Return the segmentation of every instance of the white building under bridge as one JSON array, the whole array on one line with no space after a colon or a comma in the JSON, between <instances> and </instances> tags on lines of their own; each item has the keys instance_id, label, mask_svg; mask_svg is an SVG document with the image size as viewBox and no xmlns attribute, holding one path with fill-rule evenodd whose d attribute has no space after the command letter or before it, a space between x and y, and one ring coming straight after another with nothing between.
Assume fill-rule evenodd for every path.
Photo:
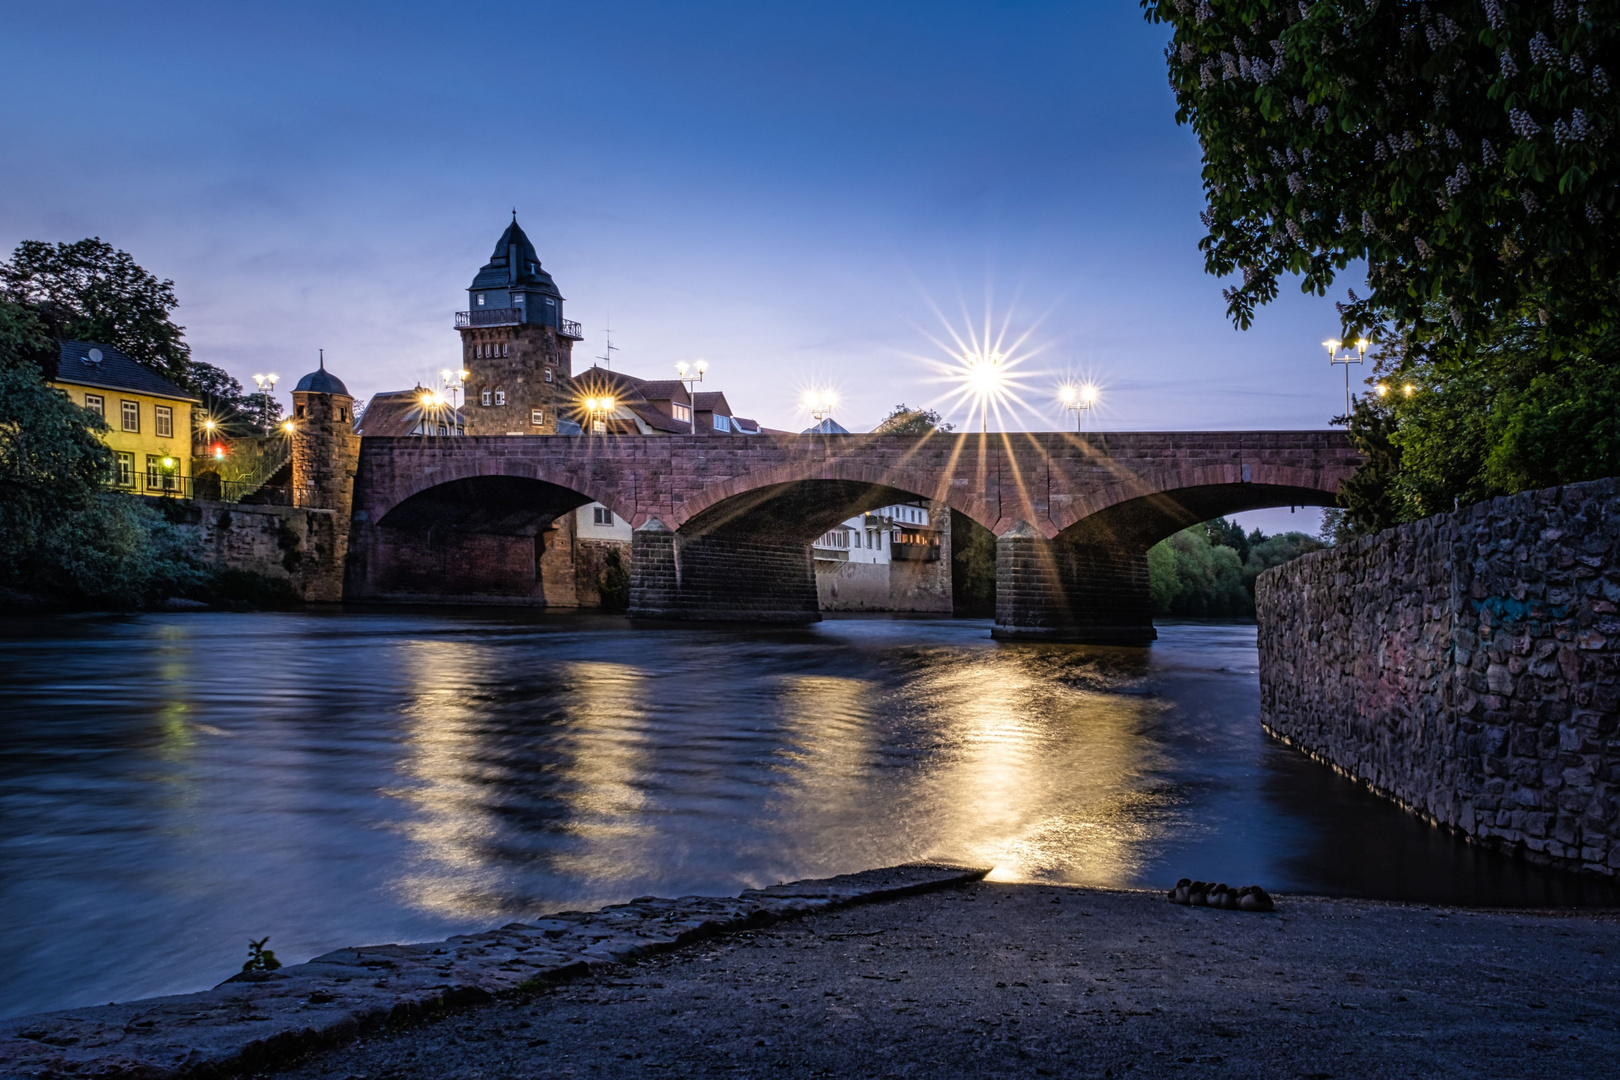
<instances>
[{"instance_id":1,"label":"white building under bridge","mask_svg":"<svg viewBox=\"0 0 1620 1080\"><path fill-rule=\"evenodd\" d=\"M882 611L949 612L951 608L948 509L919 502L884 506L848 519L819 537L811 545L821 609L840 611Z\"/></svg>"}]
</instances>

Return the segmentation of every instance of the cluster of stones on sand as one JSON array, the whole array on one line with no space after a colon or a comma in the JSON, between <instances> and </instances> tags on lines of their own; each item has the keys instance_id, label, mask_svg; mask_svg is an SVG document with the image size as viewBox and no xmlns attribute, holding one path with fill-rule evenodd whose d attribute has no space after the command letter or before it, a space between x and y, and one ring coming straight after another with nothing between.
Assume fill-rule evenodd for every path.
<instances>
[{"instance_id":1,"label":"cluster of stones on sand","mask_svg":"<svg viewBox=\"0 0 1620 1080\"><path fill-rule=\"evenodd\" d=\"M1205 906L1218 909L1254 912L1271 912L1275 907L1273 900L1265 890L1257 885L1245 886L1235 890L1224 883L1207 883L1182 877L1166 896L1171 902L1187 906Z\"/></svg>"}]
</instances>

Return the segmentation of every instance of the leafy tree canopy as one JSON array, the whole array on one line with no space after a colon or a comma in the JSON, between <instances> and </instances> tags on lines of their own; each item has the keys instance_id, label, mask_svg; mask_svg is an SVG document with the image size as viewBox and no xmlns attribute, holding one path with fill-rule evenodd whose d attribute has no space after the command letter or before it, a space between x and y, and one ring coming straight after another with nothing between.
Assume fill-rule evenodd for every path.
<instances>
[{"instance_id":1,"label":"leafy tree canopy","mask_svg":"<svg viewBox=\"0 0 1620 1080\"><path fill-rule=\"evenodd\" d=\"M160 280L135 263L131 256L94 237L71 243L54 244L29 240L18 245L9 261L0 261L0 293L12 303L32 309L39 319L50 326L53 336L109 344L180 385L190 387L190 355L181 328L169 316L178 305L172 281Z\"/></svg>"},{"instance_id":2,"label":"leafy tree canopy","mask_svg":"<svg viewBox=\"0 0 1620 1080\"><path fill-rule=\"evenodd\" d=\"M1147 18L1174 28L1167 56L1180 121L1191 125L1203 146L1207 236L1200 242L1209 273L1243 275L1225 294L1231 319L1248 328L1257 306L1276 298L1280 276L1299 273L1304 290L1321 295L1353 260L1367 259L1370 294L1341 308L1347 332L1391 326L1412 343L1443 337L1459 342L1481 341L1500 320L1527 316L1551 329L1554 350L1565 340L1556 331L1601 332L1613 326L1620 269L1620 138L1620 103L1612 83L1620 74L1620 0L1429 0L1140 0Z\"/></svg>"},{"instance_id":3,"label":"leafy tree canopy","mask_svg":"<svg viewBox=\"0 0 1620 1080\"><path fill-rule=\"evenodd\" d=\"M1296 531L1267 536L1257 529L1245 535L1239 524L1220 518L1178 532L1148 551L1149 589L1157 613L1193 616L1240 616L1254 613L1255 578L1267 569L1325 546L1319 539Z\"/></svg>"},{"instance_id":4,"label":"leafy tree canopy","mask_svg":"<svg viewBox=\"0 0 1620 1080\"><path fill-rule=\"evenodd\" d=\"M937 411L925 408L913 409L903 403L896 406L886 418L873 429L874 434L925 435L935 431L948 432L953 430L953 424L942 422L942 417Z\"/></svg>"}]
</instances>

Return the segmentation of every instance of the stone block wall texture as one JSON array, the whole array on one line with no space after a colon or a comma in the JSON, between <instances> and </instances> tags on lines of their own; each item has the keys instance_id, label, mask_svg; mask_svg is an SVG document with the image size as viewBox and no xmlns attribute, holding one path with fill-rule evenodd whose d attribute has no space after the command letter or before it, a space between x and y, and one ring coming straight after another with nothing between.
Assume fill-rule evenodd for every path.
<instances>
[{"instance_id":1,"label":"stone block wall texture","mask_svg":"<svg viewBox=\"0 0 1620 1080\"><path fill-rule=\"evenodd\" d=\"M1611 876L1620 871L1616 798L1620 777L1620 478L1506 496L1312 554L1262 574L1257 585L1262 720L1268 731L1419 813L1479 841L1570 868Z\"/></svg>"},{"instance_id":2,"label":"stone block wall texture","mask_svg":"<svg viewBox=\"0 0 1620 1080\"><path fill-rule=\"evenodd\" d=\"M814 563L819 608L825 611L890 611L890 564L836 562L819 560Z\"/></svg>"},{"instance_id":3,"label":"stone block wall texture","mask_svg":"<svg viewBox=\"0 0 1620 1080\"><path fill-rule=\"evenodd\" d=\"M174 525L198 538L205 560L217 566L244 571L287 582L305 599L328 599L340 562L340 516L331 510L199 501L167 502L161 507Z\"/></svg>"}]
</instances>

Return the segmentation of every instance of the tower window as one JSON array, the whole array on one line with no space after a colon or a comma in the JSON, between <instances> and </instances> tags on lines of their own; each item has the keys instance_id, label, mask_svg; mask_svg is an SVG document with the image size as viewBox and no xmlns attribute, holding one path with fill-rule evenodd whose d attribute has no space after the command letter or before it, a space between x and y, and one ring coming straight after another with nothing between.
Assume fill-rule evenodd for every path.
<instances>
[{"instance_id":1,"label":"tower window","mask_svg":"<svg viewBox=\"0 0 1620 1080\"><path fill-rule=\"evenodd\" d=\"M512 298L514 305L522 305L526 299L523 294L514 294Z\"/></svg>"},{"instance_id":2,"label":"tower window","mask_svg":"<svg viewBox=\"0 0 1620 1080\"><path fill-rule=\"evenodd\" d=\"M531 424L535 426L543 426L544 422L544 414L542 409L531 409Z\"/></svg>"},{"instance_id":3,"label":"tower window","mask_svg":"<svg viewBox=\"0 0 1620 1080\"><path fill-rule=\"evenodd\" d=\"M494 391L494 404L497 406L504 406L506 403L506 396L503 389L498 389Z\"/></svg>"},{"instance_id":4,"label":"tower window","mask_svg":"<svg viewBox=\"0 0 1620 1080\"><path fill-rule=\"evenodd\" d=\"M484 389L481 394L481 404L484 406L489 406L492 402L492 392L488 389Z\"/></svg>"},{"instance_id":5,"label":"tower window","mask_svg":"<svg viewBox=\"0 0 1620 1080\"><path fill-rule=\"evenodd\" d=\"M485 294L476 294L476 301L477 305L482 306L485 304Z\"/></svg>"},{"instance_id":6,"label":"tower window","mask_svg":"<svg viewBox=\"0 0 1620 1080\"><path fill-rule=\"evenodd\" d=\"M300 404L295 406L295 415L297 419L304 419L306 415L306 408L304 404Z\"/></svg>"},{"instance_id":7,"label":"tower window","mask_svg":"<svg viewBox=\"0 0 1620 1080\"><path fill-rule=\"evenodd\" d=\"M555 298L547 297L546 300L546 304L549 306L555 306L556 302Z\"/></svg>"},{"instance_id":8,"label":"tower window","mask_svg":"<svg viewBox=\"0 0 1620 1080\"><path fill-rule=\"evenodd\" d=\"M548 367L545 370L544 374L545 382L549 383L553 383L553 374L552 369Z\"/></svg>"},{"instance_id":9,"label":"tower window","mask_svg":"<svg viewBox=\"0 0 1620 1080\"><path fill-rule=\"evenodd\" d=\"M503 358L509 355L509 345L503 343L500 348L500 354Z\"/></svg>"}]
</instances>

